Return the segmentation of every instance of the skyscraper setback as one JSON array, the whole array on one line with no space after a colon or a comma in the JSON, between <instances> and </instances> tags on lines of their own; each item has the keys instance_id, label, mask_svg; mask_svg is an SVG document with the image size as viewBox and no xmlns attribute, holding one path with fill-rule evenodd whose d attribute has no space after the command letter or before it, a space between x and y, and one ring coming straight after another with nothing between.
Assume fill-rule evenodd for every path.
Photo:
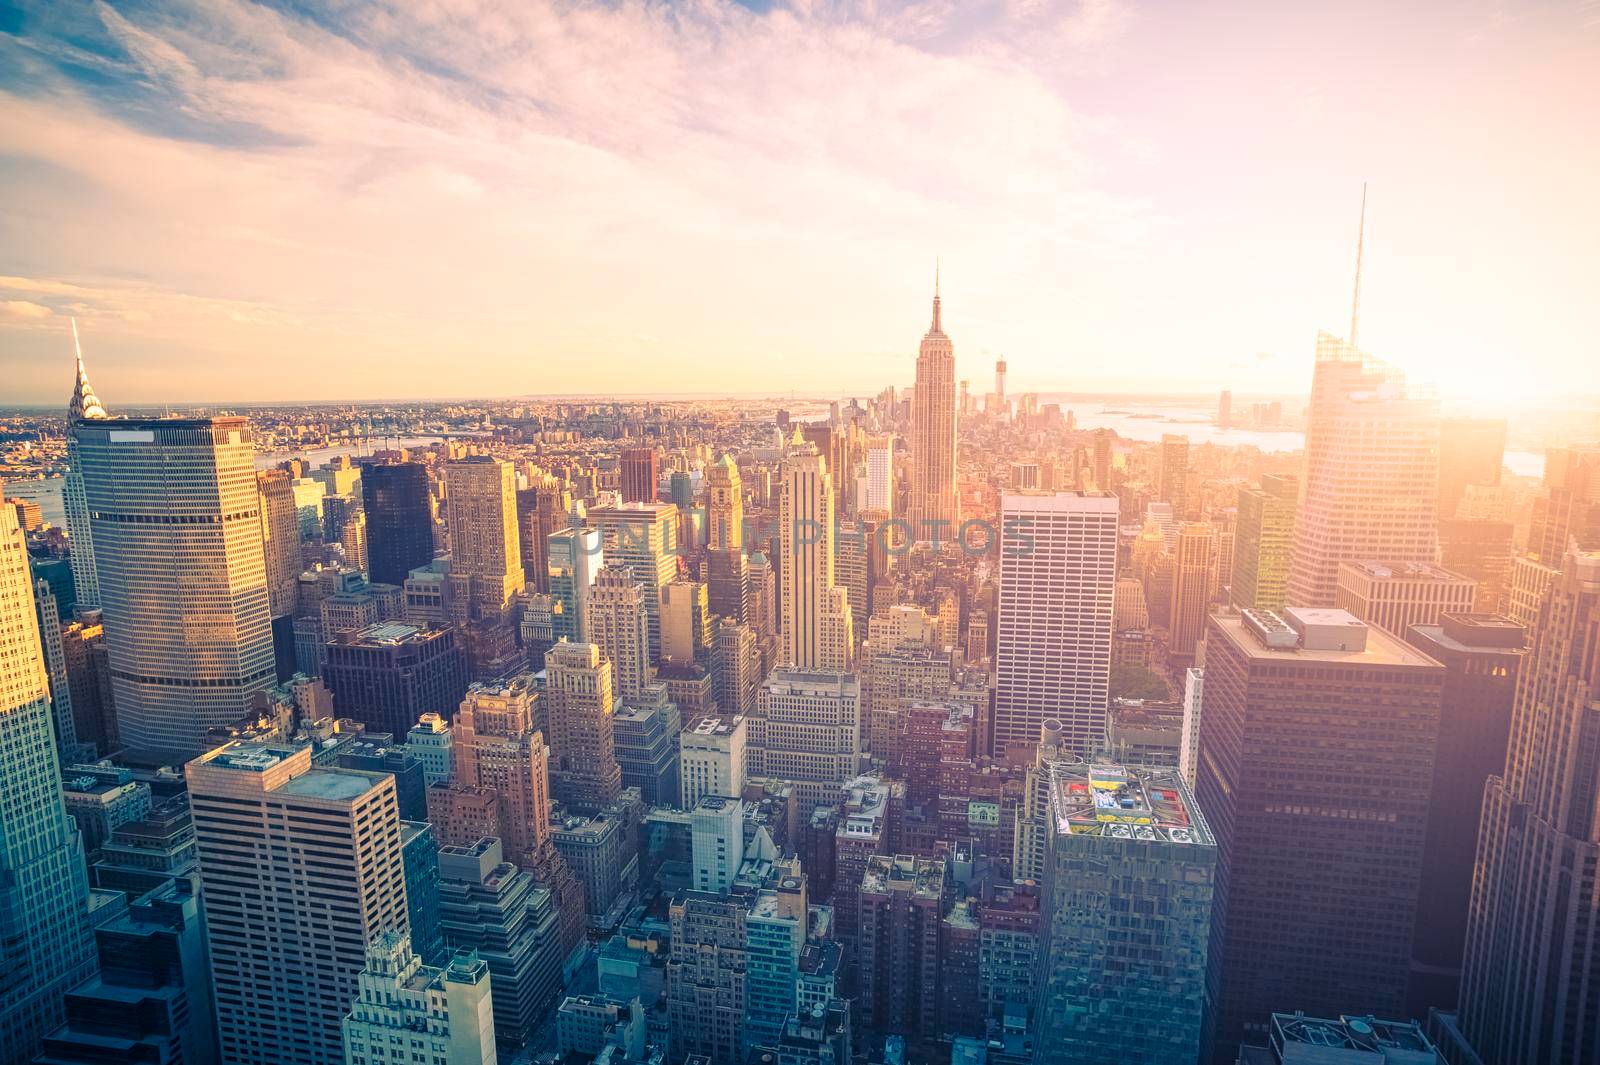
<instances>
[{"instance_id":1,"label":"skyscraper setback","mask_svg":"<svg viewBox=\"0 0 1600 1065\"><path fill-rule=\"evenodd\" d=\"M248 695L277 683L254 461L254 433L247 418L228 417L212 419L119 419L79 422L78 445L89 512L121 739L132 748L198 753L208 727L232 724L243 715Z\"/></svg>"},{"instance_id":2,"label":"skyscraper setback","mask_svg":"<svg viewBox=\"0 0 1600 1065\"><path fill-rule=\"evenodd\" d=\"M909 516L914 540L948 542L954 538L959 518L956 503L956 389L953 347L941 324L941 301L936 280L930 329L922 340L917 361L911 427L912 485ZM996 374L1003 381L1003 367Z\"/></svg>"}]
</instances>

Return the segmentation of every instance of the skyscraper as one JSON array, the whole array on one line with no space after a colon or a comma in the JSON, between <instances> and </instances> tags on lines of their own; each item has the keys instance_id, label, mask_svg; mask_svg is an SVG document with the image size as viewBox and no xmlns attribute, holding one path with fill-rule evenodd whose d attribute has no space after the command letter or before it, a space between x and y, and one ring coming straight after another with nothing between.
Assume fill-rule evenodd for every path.
<instances>
[{"instance_id":1,"label":"skyscraper","mask_svg":"<svg viewBox=\"0 0 1600 1065\"><path fill-rule=\"evenodd\" d=\"M866 495L860 506L861 510L875 512L885 517L892 516L894 503L893 437L874 437L869 441L866 454Z\"/></svg>"},{"instance_id":2,"label":"skyscraper","mask_svg":"<svg viewBox=\"0 0 1600 1065\"><path fill-rule=\"evenodd\" d=\"M624 502L654 503L657 497L657 486L659 478L659 457L654 448L634 448L623 451L620 458L620 481L621 497Z\"/></svg>"},{"instance_id":3,"label":"skyscraper","mask_svg":"<svg viewBox=\"0 0 1600 1065\"><path fill-rule=\"evenodd\" d=\"M1176 658L1187 660L1193 659L1197 642L1203 634L1210 601L1211 583L1218 549L1216 529L1208 523L1184 523L1179 530L1174 552L1169 621L1169 653Z\"/></svg>"},{"instance_id":4,"label":"skyscraper","mask_svg":"<svg viewBox=\"0 0 1600 1065\"><path fill-rule=\"evenodd\" d=\"M918 541L936 540L948 543L955 538L959 520L956 502L956 391L953 347L941 324L941 302L936 278L931 327L922 340L917 361L911 425L912 488L909 512L913 538ZM1003 387L1003 363L997 365L997 387Z\"/></svg>"},{"instance_id":5,"label":"skyscraper","mask_svg":"<svg viewBox=\"0 0 1600 1065\"><path fill-rule=\"evenodd\" d=\"M547 539L548 585L555 607L552 617L552 639L579 642L588 639L588 619L590 599L597 574L603 564L603 552L600 529L569 527L554 533Z\"/></svg>"},{"instance_id":6,"label":"skyscraper","mask_svg":"<svg viewBox=\"0 0 1600 1065\"><path fill-rule=\"evenodd\" d=\"M1284 605L1297 506L1298 484L1295 478L1269 474L1262 477L1260 488L1244 488L1239 491L1234 556L1231 577L1230 596L1233 604L1244 609L1279 610Z\"/></svg>"},{"instance_id":7,"label":"skyscraper","mask_svg":"<svg viewBox=\"0 0 1600 1065\"><path fill-rule=\"evenodd\" d=\"M731 455L725 454L706 469L708 500L707 578L709 606L712 613L741 622L746 620L748 612L748 564L743 552L743 490L741 474Z\"/></svg>"},{"instance_id":8,"label":"skyscraper","mask_svg":"<svg viewBox=\"0 0 1600 1065\"><path fill-rule=\"evenodd\" d=\"M836 800L840 786L856 775L861 732L861 699L859 683L855 675L780 669L773 671L759 691L757 713L747 720L748 738L747 761L749 775L775 777L793 784L799 808L807 811Z\"/></svg>"},{"instance_id":9,"label":"skyscraper","mask_svg":"<svg viewBox=\"0 0 1600 1065\"><path fill-rule=\"evenodd\" d=\"M551 771L552 791L557 798L580 813L597 812L616 800L621 790L620 768L615 758L613 667L593 643L562 643L551 648L546 655L548 717L553 763Z\"/></svg>"},{"instance_id":10,"label":"skyscraper","mask_svg":"<svg viewBox=\"0 0 1600 1065\"><path fill-rule=\"evenodd\" d=\"M70 544L69 559L75 584L77 605L83 609L97 609L101 603L91 525L78 448L78 428L82 423L107 420L108 414L90 384L83 360L74 318L72 325L76 359L76 379L68 410L67 439L67 456L68 468L63 484L63 501Z\"/></svg>"},{"instance_id":11,"label":"skyscraper","mask_svg":"<svg viewBox=\"0 0 1600 1065\"><path fill-rule=\"evenodd\" d=\"M302 571L298 517L289 473L281 469L270 469L257 472L257 482L270 614L274 619L294 614L299 575Z\"/></svg>"},{"instance_id":12,"label":"skyscraper","mask_svg":"<svg viewBox=\"0 0 1600 1065\"><path fill-rule=\"evenodd\" d=\"M1413 625L1435 625L1443 613L1472 613L1476 595L1476 582L1432 563L1365 561L1343 562L1339 565L1336 593L1336 606L1400 639L1407 639Z\"/></svg>"},{"instance_id":13,"label":"skyscraper","mask_svg":"<svg viewBox=\"0 0 1600 1065\"><path fill-rule=\"evenodd\" d=\"M0 958L0 1064L17 1065L28 1062L43 1038L63 1020L63 994L92 968L94 958L87 908L88 889L81 841L73 821L68 818L61 793L56 740L52 726L50 700L23 535L13 508L0 507Z\"/></svg>"},{"instance_id":14,"label":"skyscraper","mask_svg":"<svg viewBox=\"0 0 1600 1065\"><path fill-rule=\"evenodd\" d=\"M326 644L327 660L322 671L339 715L362 722L368 728L400 737L426 712L450 719L468 684L466 661L453 629L425 629L399 622L381 622L362 629L338 633Z\"/></svg>"},{"instance_id":15,"label":"skyscraper","mask_svg":"<svg viewBox=\"0 0 1600 1065\"><path fill-rule=\"evenodd\" d=\"M1163 434L1160 445L1160 466L1157 499L1170 504L1175 518L1181 522L1188 514L1187 486L1189 471L1189 440L1185 437L1173 434Z\"/></svg>"},{"instance_id":16,"label":"skyscraper","mask_svg":"<svg viewBox=\"0 0 1600 1065\"><path fill-rule=\"evenodd\" d=\"M1218 1053L1230 1053L1285 1000L1322 1015L1337 1015L1354 1001L1385 1016L1401 1015L1404 1008L1421 874L1444 669L1420 652L1337 609L1289 607L1282 616L1263 611L1208 618L1195 792L1219 847L1219 869L1208 962Z\"/></svg>"},{"instance_id":17,"label":"skyscraper","mask_svg":"<svg viewBox=\"0 0 1600 1065\"><path fill-rule=\"evenodd\" d=\"M383 933L368 947L367 962L359 977L360 991L342 1025L346 1065L376 1061L378 1052L391 1046L428 1051L426 1059L438 1065L494 1065L497 1060L488 967L473 950L456 951L446 967L429 966L413 951L409 936L396 930Z\"/></svg>"},{"instance_id":18,"label":"skyscraper","mask_svg":"<svg viewBox=\"0 0 1600 1065\"><path fill-rule=\"evenodd\" d=\"M1080 757L1090 757L1105 742L1116 563L1118 499L1107 492L1004 495L1001 504L999 617L997 625L994 756L1013 756L1021 765L1030 762L1044 721L1052 717L1064 723L1067 746Z\"/></svg>"},{"instance_id":19,"label":"skyscraper","mask_svg":"<svg viewBox=\"0 0 1600 1065\"><path fill-rule=\"evenodd\" d=\"M619 507L597 508L588 513L589 524L601 532L604 556L607 562L625 563L645 588L645 608L650 634L651 662L658 662L661 654L660 600L662 587L677 576L679 557L677 533L680 512L674 504L627 503Z\"/></svg>"},{"instance_id":20,"label":"skyscraper","mask_svg":"<svg viewBox=\"0 0 1600 1065\"><path fill-rule=\"evenodd\" d=\"M312 749L230 743L189 762L186 770L197 841L222 1061L273 1065L338 1065L344 1061L341 1030L344 1014L359 996L367 946L385 933L408 931L400 819L392 774L312 766Z\"/></svg>"},{"instance_id":21,"label":"skyscraper","mask_svg":"<svg viewBox=\"0 0 1600 1065\"><path fill-rule=\"evenodd\" d=\"M612 561L600 569L590 593L587 636L611 665L615 697L622 702L640 699L650 679L648 622L644 607L644 585L634 578L628 566Z\"/></svg>"},{"instance_id":22,"label":"skyscraper","mask_svg":"<svg viewBox=\"0 0 1600 1065\"><path fill-rule=\"evenodd\" d=\"M363 471L361 481L367 525L367 552L370 579L376 583L403 585L410 571L428 564L434 557L433 525L427 469L418 463L368 465Z\"/></svg>"},{"instance_id":23,"label":"skyscraper","mask_svg":"<svg viewBox=\"0 0 1600 1065\"><path fill-rule=\"evenodd\" d=\"M1576 540L1580 548L1587 551L1600 548L1600 446L1591 445L1549 449L1546 454L1543 492L1535 499L1528 543L1529 552L1544 565L1554 568L1562 566L1571 541Z\"/></svg>"},{"instance_id":24,"label":"skyscraper","mask_svg":"<svg viewBox=\"0 0 1600 1065\"><path fill-rule=\"evenodd\" d=\"M1508 422L1504 419L1452 417L1442 419L1440 425L1439 466L1439 516L1442 521L1456 518L1457 507L1469 486L1494 486L1500 484Z\"/></svg>"},{"instance_id":25,"label":"skyscraper","mask_svg":"<svg viewBox=\"0 0 1600 1065\"><path fill-rule=\"evenodd\" d=\"M1298 513L1295 524L1286 602L1302 606L1330 606L1334 604L1339 562L1375 559L1399 562L1436 562L1439 424L1437 402L1412 389L1399 371L1369 356L1350 343L1323 332L1318 337Z\"/></svg>"},{"instance_id":26,"label":"skyscraper","mask_svg":"<svg viewBox=\"0 0 1600 1065\"><path fill-rule=\"evenodd\" d=\"M1594 960L1600 945L1600 819L1595 815L1600 776L1593 754L1600 746L1600 588L1600 553L1572 551L1540 611L1516 693L1504 774L1490 779L1485 789L1461 985L1459 1026L1485 1065L1562 1065L1593 1060L1600 1007L1600 985L1594 978Z\"/></svg>"},{"instance_id":27,"label":"skyscraper","mask_svg":"<svg viewBox=\"0 0 1600 1065\"><path fill-rule=\"evenodd\" d=\"M503 614L512 596L524 588L517 515L515 470L510 462L485 456L474 456L445 465L445 479L452 578L469 579L475 615L494 617Z\"/></svg>"},{"instance_id":28,"label":"skyscraper","mask_svg":"<svg viewBox=\"0 0 1600 1065\"><path fill-rule=\"evenodd\" d=\"M209 419L122 419L79 422L77 441L93 538L121 739L132 748L188 752L200 751L208 727L230 725L243 716L249 694L275 685L276 675L251 425L244 417Z\"/></svg>"},{"instance_id":29,"label":"skyscraper","mask_svg":"<svg viewBox=\"0 0 1600 1065\"><path fill-rule=\"evenodd\" d=\"M850 669L853 647L848 591L835 583L835 518L833 488L825 460L812 449L803 447L791 450L784 460L780 515L781 610L780 627L784 663L800 669L840 672Z\"/></svg>"}]
</instances>

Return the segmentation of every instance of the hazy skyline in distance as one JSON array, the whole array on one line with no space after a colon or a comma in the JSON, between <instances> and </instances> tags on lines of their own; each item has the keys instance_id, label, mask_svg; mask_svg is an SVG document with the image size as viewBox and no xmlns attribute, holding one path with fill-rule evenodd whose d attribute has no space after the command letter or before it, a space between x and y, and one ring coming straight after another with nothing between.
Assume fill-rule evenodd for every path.
<instances>
[{"instance_id":1,"label":"hazy skyline in distance","mask_svg":"<svg viewBox=\"0 0 1600 1065\"><path fill-rule=\"evenodd\" d=\"M21 3L0 15L0 403L66 402L75 314L96 389L108 404L572 393L866 393L911 382L938 259L958 376L988 392L997 355L1009 360L1010 391L1300 392L1309 386L1315 331L1347 332L1361 182L1370 182L1360 342L1457 401L1481 406L1600 390L1593 348L1594 235L1600 230L1593 100L1600 99L1600 8L1596 2L1413 4L944 3L535 3L487 14L472 2L312 4L179 0L167 3Z\"/></svg>"}]
</instances>

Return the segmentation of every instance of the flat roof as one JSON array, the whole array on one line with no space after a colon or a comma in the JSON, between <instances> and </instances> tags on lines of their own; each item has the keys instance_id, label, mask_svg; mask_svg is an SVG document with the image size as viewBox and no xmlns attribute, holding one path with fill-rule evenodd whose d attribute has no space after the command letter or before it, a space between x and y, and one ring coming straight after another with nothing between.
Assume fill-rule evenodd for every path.
<instances>
[{"instance_id":1,"label":"flat roof","mask_svg":"<svg viewBox=\"0 0 1600 1065\"><path fill-rule=\"evenodd\" d=\"M1076 835L1089 834L1133 840L1156 840L1184 844L1214 845L1214 839L1195 805L1193 797L1177 768L1128 766L1103 762L1058 762L1050 764L1052 812L1058 833Z\"/></svg>"},{"instance_id":2,"label":"flat roof","mask_svg":"<svg viewBox=\"0 0 1600 1065\"><path fill-rule=\"evenodd\" d=\"M1362 560L1358 561L1341 561L1340 566L1349 568L1375 580L1426 580L1442 582L1476 584L1472 578L1459 574L1435 563L1418 561L1392 562L1377 560Z\"/></svg>"},{"instance_id":3,"label":"flat roof","mask_svg":"<svg viewBox=\"0 0 1600 1065\"><path fill-rule=\"evenodd\" d=\"M347 800L360 796L372 788L381 775L349 770L317 768L293 778L276 789L279 793L333 800Z\"/></svg>"},{"instance_id":4,"label":"flat roof","mask_svg":"<svg viewBox=\"0 0 1600 1065\"><path fill-rule=\"evenodd\" d=\"M1214 614L1209 617L1210 624L1226 636L1251 659L1290 662L1295 661L1376 667L1442 668L1436 661L1375 626L1367 626L1365 649L1357 651L1319 650L1297 647L1273 648L1266 647L1246 629L1241 614Z\"/></svg>"}]
</instances>

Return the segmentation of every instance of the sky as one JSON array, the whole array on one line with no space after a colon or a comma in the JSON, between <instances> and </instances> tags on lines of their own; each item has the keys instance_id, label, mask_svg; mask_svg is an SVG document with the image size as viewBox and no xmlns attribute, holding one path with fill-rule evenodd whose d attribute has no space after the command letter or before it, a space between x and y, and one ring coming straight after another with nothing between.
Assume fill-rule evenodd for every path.
<instances>
[{"instance_id":1,"label":"sky","mask_svg":"<svg viewBox=\"0 0 1600 1065\"><path fill-rule=\"evenodd\" d=\"M987 392L995 357L1009 360L1009 391L1301 392L1308 386L1316 331L1348 332L1362 183L1368 185L1360 344L1465 405L1600 391L1594 320L1600 209L1600 0L1326 3L1086 0L823 0L543 3L192 0L0 3L0 403L64 402L72 386L70 315L77 318L92 379L106 404L695 392L865 394L911 381L938 264L958 375Z\"/></svg>"}]
</instances>

